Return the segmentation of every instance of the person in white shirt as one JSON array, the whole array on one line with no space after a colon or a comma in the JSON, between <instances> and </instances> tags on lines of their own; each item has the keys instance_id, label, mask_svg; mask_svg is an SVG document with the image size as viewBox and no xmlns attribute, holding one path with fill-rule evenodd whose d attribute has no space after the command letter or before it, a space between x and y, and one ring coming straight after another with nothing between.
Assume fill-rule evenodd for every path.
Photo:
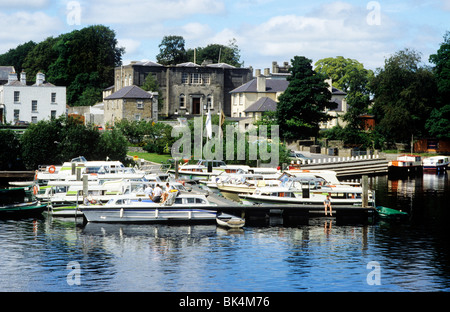
<instances>
[{"instance_id":1,"label":"person in white shirt","mask_svg":"<svg viewBox=\"0 0 450 312\"><path fill-rule=\"evenodd\" d=\"M148 184L147 184L146 188L144 190L145 195L146 195L151 199L152 199L153 191L152 187Z\"/></svg>"},{"instance_id":2,"label":"person in white shirt","mask_svg":"<svg viewBox=\"0 0 450 312\"><path fill-rule=\"evenodd\" d=\"M158 183L153 191L153 199L152 199L155 203L159 203L161 199L162 194L163 192L159 184Z\"/></svg>"}]
</instances>

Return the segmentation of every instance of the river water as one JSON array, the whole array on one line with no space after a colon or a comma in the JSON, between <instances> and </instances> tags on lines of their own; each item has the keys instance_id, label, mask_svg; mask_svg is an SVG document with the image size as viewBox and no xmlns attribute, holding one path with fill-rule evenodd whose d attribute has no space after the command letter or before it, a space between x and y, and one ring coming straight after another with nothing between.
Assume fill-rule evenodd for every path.
<instances>
[{"instance_id":1,"label":"river water","mask_svg":"<svg viewBox=\"0 0 450 312\"><path fill-rule=\"evenodd\" d=\"M359 225L337 225L333 219L311 219L309 225L283 226L282 221L274 218L265 226L247 226L242 230L227 231L213 225L132 225L82 224L72 219L43 218L39 219L0 220L0 292L55 292L260 292L399 292L430 292L450 290L449 202L450 198L449 175L424 175L417 178L392 181L386 176L370 177L370 183L376 191L377 204L407 211L410 219L400 223L379 222Z\"/></svg>"}]
</instances>

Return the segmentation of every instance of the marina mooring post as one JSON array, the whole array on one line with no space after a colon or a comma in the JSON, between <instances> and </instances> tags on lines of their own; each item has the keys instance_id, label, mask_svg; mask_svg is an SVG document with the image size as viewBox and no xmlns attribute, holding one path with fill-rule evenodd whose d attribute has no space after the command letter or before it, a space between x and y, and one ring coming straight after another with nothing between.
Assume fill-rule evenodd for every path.
<instances>
[{"instance_id":1,"label":"marina mooring post","mask_svg":"<svg viewBox=\"0 0 450 312\"><path fill-rule=\"evenodd\" d=\"M368 177L367 175L363 175L362 178L362 206L363 208L367 208L368 206Z\"/></svg>"}]
</instances>

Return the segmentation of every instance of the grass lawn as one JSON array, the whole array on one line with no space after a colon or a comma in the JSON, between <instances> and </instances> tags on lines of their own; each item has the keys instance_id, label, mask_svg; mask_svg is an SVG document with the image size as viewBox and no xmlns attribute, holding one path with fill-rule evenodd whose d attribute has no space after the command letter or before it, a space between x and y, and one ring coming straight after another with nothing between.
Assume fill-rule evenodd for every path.
<instances>
[{"instance_id":1,"label":"grass lawn","mask_svg":"<svg viewBox=\"0 0 450 312\"><path fill-rule=\"evenodd\" d=\"M167 160L172 158L173 157L169 154L166 154L162 155L154 153L149 153L143 152L145 153L133 152L128 152L128 155L133 157L136 156L142 159L153 162L158 163L167 163Z\"/></svg>"}]
</instances>

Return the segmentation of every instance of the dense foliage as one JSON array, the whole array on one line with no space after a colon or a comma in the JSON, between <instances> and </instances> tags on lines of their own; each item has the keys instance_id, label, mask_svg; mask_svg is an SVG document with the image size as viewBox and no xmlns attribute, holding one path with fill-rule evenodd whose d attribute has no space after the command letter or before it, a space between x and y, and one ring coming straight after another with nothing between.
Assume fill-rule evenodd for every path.
<instances>
[{"instance_id":1,"label":"dense foliage","mask_svg":"<svg viewBox=\"0 0 450 312\"><path fill-rule=\"evenodd\" d=\"M240 67L244 64L240 60L240 52L235 39L232 39L227 46L219 44L210 44L205 47L198 47L194 49L190 49L186 50L184 37L172 35L173 36L164 36L159 46L160 52L156 57L157 62L164 65L174 65L186 62L194 62L197 64L201 64L205 61L209 61L213 63L226 63L236 67Z\"/></svg>"},{"instance_id":2,"label":"dense foliage","mask_svg":"<svg viewBox=\"0 0 450 312\"><path fill-rule=\"evenodd\" d=\"M46 80L56 85L67 87L67 101L70 106L92 105L101 100L102 90L114 84L114 67L121 65L121 58L124 52L124 48L119 48L114 31L104 25L91 26L55 37L50 37L37 44L31 41L15 48L0 56L0 65L13 65L18 72L24 70L27 74L27 79L30 83L34 82L37 72L43 72L46 76Z\"/></svg>"},{"instance_id":3,"label":"dense foliage","mask_svg":"<svg viewBox=\"0 0 450 312\"><path fill-rule=\"evenodd\" d=\"M69 117L62 117L46 121L41 121L35 124L31 124L20 138L20 149L24 165L31 170L35 169L40 165L59 164L63 162L79 156L83 156L90 160L102 160L107 158L126 162L126 156L128 144L124 136L117 130L109 130L102 133L96 128L89 126L85 126L74 119Z\"/></svg>"},{"instance_id":4,"label":"dense foliage","mask_svg":"<svg viewBox=\"0 0 450 312\"><path fill-rule=\"evenodd\" d=\"M319 131L319 123L328 120L330 116L324 111L327 109L332 109L336 107L336 103L331 103L331 94L325 81L326 76L314 71L311 64L312 61L302 56L295 56L291 63L290 71L292 75L288 78L289 86L279 98L276 117L280 128L280 134L283 139L290 140L295 140L317 136Z\"/></svg>"}]
</instances>

